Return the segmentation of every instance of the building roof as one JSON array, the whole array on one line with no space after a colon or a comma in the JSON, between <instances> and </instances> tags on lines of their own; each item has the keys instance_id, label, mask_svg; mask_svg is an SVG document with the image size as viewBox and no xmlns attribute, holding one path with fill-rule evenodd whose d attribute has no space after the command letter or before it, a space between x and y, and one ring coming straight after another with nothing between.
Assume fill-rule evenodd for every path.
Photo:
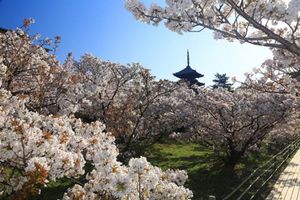
<instances>
[{"instance_id":1,"label":"building roof","mask_svg":"<svg viewBox=\"0 0 300 200\"><path fill-rule=\"evenodd\" d=\"M187 66L187 67L180 71L173 74L175 76L182 79L193 79L203 77L204 75L199 73L195 70L193 69L189 66Z\"/></svg>"}]
</instances>

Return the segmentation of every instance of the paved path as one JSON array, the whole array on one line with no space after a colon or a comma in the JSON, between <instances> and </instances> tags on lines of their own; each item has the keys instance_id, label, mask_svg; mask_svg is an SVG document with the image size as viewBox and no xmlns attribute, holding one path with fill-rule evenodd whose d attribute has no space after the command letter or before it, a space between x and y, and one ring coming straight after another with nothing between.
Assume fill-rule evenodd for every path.
<instances>
[{"instance_id":1,"label":"paved path","mask_svg":"<svg viewBox=\"0 0 300 200\"><path fill-rule=\"evenodd\" d=\"M286 168L282 173L276 183L275 183L271 192L267 198L269 200L300 200L300 150L298 150Z\"/></svg>"}]
</instances>

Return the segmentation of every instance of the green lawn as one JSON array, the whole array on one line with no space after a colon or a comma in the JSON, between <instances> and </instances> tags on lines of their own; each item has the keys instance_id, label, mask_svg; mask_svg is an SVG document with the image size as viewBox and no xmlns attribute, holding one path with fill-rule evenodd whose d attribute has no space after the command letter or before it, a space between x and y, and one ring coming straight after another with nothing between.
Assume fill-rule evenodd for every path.
<instances>
[{"instance_id":1,"label":"green lawn","mask_svg":"<svg viewBox=\"0 0 300 200\"><path fill-rule=\"evenodd\" d=\"M274 154L276 150L269 153L264 152L262 153L253 153L249 154L238 164L234 173L224 170L222 160L216 156L214 152L203 146L193 143L188 144L157 144L150 150L146 154L151 163L164 169L171 168L185 169L189 175L189 179L186 186L192 190L194 194L194 200L208 199L208 195L215 195L219 199L225 196L229 193L250 174L255 169L267 161Z\"/></svg>"}]
</instances>

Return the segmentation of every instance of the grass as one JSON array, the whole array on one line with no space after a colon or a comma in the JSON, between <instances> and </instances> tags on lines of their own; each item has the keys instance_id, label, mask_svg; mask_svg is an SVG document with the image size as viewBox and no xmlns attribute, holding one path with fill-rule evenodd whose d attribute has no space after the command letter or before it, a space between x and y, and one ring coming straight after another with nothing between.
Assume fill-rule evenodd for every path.
<instances>
[{"instance_id":1,"label":"grass","mask_svg":"<svg viewBox=\"0 0 300 200\"><path fill-rule=\"evenodd\" d=\"M253 171L258 167L261 166L274 155L276 150L272 150L271 152L263 151L260 153L249 153L237 166L234 173L224 169L222 161L213 151L201 145L193 143L187 144L155 144L146 154L151 163L164 169L171 168L185 169L189 175L189 179L185 186L192 190L194 194L194 199L198 200L207 199L209 195L213 195L220 199L224 198L228 194L247 177ZM272 183L268 186L271 187Z\"/></svg>"}]
</instances>

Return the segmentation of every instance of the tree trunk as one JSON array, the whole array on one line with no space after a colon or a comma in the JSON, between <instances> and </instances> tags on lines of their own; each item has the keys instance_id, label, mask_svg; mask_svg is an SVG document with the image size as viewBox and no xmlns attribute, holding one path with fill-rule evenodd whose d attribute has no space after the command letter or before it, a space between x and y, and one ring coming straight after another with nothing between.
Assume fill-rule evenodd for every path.
<instances>
[{"instance_id":1,"label":"tree trunk","mask_svg":"<svg viewBox=\"0 0 300 200\"><path fill-rule=\"evenodd\" d=\"M240 151L232 150L234 151L230 151L230 152L227 159L225 163L225 168L229 170L230 171L234 171L234 169L236 165L240 160L242 157L244 153L245 152Z\"/></svg>"}]
</instances>

